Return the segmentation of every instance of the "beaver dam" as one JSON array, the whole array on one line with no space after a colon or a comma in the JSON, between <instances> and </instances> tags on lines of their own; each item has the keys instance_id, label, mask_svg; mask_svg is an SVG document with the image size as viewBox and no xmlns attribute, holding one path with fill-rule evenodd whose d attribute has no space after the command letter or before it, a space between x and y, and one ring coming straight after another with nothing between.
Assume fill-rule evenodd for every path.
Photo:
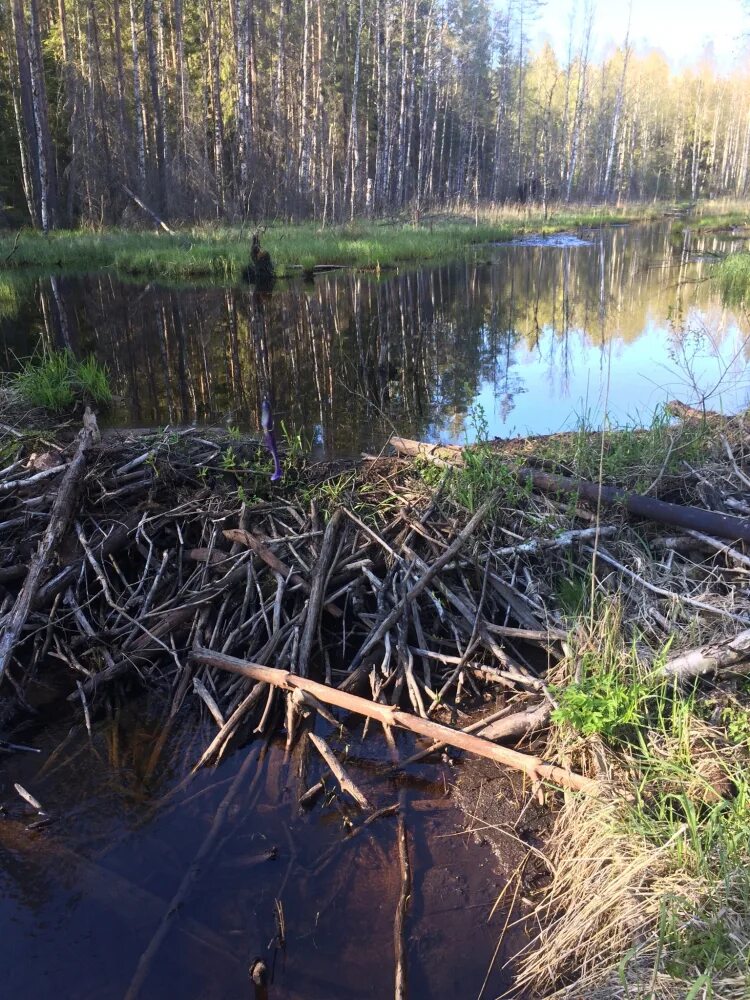
<instances>
[{"instance_id":1,"label":"beaver dam","mask_svg":"<svg viewBox=\"0 0 750 1000\"><path fill-rule=\"evenodd\" d=\"M0 672L3 689L1 863L3 932L15 955L8 990L22 996L350 997L747 996L750 886L747 863L749 730L745 673L750 663L750 461L745 420L678 409L680 418L648 431L568 435L442 449L395 437L381 455L315 465L287 453L284 480L271 483L267 454L253 437L195 428L101 434L89 410L82 425L28 432L4 424L0 500Z\"/></svg>"}]
</instances>

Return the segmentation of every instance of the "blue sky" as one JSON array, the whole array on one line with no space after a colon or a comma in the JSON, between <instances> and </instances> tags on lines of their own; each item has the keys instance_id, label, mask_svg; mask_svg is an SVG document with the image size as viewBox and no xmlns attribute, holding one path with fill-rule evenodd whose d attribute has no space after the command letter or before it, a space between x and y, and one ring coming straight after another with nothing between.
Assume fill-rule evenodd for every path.
<instances>
[{"instance_id":1,"label":"blue sky","mask_svg":"<svg viewBox=\"0 0 750 1000\"><path fill-rule=\"evenodd\" d=\"M747 61L747 40L741 36L750 31L750 3L746 14L742 0L632 0L631 40L640 52L649 47L661 49L675 68L694 62L701 56L707 43L712 43L718 69L729 70L739 61ZM535 42L550 41L559 57L565 58L572 6L577 8L577 25L581 25L583 0L548 0L539 15L535 29ZM594 0L595 10L593 37L595 58L614 44L621 44L625 36L628 14L628 3L624 0Z\"/></svg>"}]
</instances>

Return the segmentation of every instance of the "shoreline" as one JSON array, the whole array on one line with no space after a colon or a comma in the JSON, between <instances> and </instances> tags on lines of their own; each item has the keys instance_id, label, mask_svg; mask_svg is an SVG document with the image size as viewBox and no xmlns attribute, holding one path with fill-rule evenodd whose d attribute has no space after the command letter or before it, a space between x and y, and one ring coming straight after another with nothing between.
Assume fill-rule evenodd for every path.
<instances>
[{"instance_id":1,"label":"shoreline","mask_svg":"<svg viewBox=\"0 0 750 1000\"><path fill-rule=\"evenodd\" d=\"M262 247L269 252L279 280L310 273L317 268L351 268L376 271L401 264L450 259L477 245L505 241L531 233L550 234L572 230L650 221L669 217L669 207L650 204L615 209L592 206L557 206L545 214L539 209L482 209L476 218L470 213L439 213L425 217L416 225L409 221L363 221L327 227L312 223L271 225L262 236ZM210 279L234 283L240 281L250 258L251 227L198 226L172 232L115 230L102 231L53 231L47 236L29 229L0 234L0 276L47 270L60 273L88 272L109 269L124 276L168 280Z\"/></svg>"}]
</instances>

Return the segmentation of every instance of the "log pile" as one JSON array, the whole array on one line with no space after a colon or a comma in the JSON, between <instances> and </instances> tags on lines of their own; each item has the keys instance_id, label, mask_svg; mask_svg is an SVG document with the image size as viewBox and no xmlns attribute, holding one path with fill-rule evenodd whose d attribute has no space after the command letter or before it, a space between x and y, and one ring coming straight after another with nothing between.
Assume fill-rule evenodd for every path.
<instances>
[{"instance_id":1,"label":"log pile","mask_svg":"<svg viewBox=\"0 0 750 1000\"><path fill-rule=\"evenodd\" d=\"M328 481L342 483L341 469L310 468L299 482L271 487L258 444L195 430L114 436L101 443L90 420L71 447L36 442L34 455L19 442L0 473L0 675L5 723L52 697L79 703L88 723L115 685L149 685L165 693L164 739L185 710L205 713L214 730L195 766L218 762L233 743L284 724L290 743L302 733L304 717L314 711L336 725L350 713L376 721L393 747L391 727L407 728L428 742L418 756L447 745L509 764L530 778L596 794L595 783L534 753L502 748L499 740L526 741L545 726L555 702L544 677L564 656L569 621L558 592L561 578L594 569L601 587L618 591L660 643L697 613L714 624L702 655L665 672L744 664L749 644L730 637L747 626L750 603L746 581L748 555L736 544L694 531L666 538L660 529L627 526L615 511L607 524L596 519L597 504L581 490L576 502L544 488L509 509L506 497L492 493L471 516L424 482L411 461L416 451L449 468L461 459L454 451L393 440L408 460L379 458L350 464L347 495L327 490ZM489 704L491 712L477 725L468 713Z\"/></svg>"}]
</instances>

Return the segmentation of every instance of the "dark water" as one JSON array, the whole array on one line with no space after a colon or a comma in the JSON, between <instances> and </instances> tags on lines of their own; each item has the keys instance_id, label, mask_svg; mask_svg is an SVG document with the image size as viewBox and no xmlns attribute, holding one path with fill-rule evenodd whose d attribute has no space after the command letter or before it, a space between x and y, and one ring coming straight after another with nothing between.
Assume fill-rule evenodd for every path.
<instances>
[{"instance_id":1,"label":"dark water","mask_svg":"<svg viewBox=\"0 0 750 1000\"><path fill-rule=\"evenodd\" d=\"M257 295L249 288L169 288L121 283L109 275L45 278L12 287L0 296L0 363L9 368L44 343L69 344L79 353L92 352L108 365L121 402L117 420L138 426L207 421L256 429L261 395L270 391L276 403L277 422L333 454L378 449L394 427L406 435L458 442L473 438L483 423L492 435L543 433L571 427L582 417L599 426L605 413L612 423L649 422L656 407L673 398L730 412L745 404L748 394L747 317L725 307L709 279L713 253L739 246L715 236L671 238L668 224L594 230L561 246L513 245L477 248L468 259L444 265L401 269L380 278L343 271L320 276L312 283L280 283L271 295Z\"/></svg>"},{"instance_id":2,"label":"dark water","mask_svg":"<svg viewBox=\"0 0 750 1000\"><path fill-rule=\"evenodd\" d=\"M322 1000L390 997L394 989L394 915L401 888L394 816L380 818L349 843L342 843L349 820L358 827L364 815L325 796L307 813L297 806L298 793L320 777L320 762L314 754L304 763L299 746L286 761L283 743L252 743L229 754L216 771L203 771L171 797L210 736L182 723L154 767L153 753L164 719L138 702L95 727L91 741L83 730L54 754L69 730L70 719L33 740L41 755L3 754L0 771L0 929L5 957L1 995L26 1000L106 1000L124 997L139 961L206 836L239 770L245 769L211 851L202 860L194 882L154 957L139 995L144 1000L178 997L188 1000L231 1000L256 997L247 969L254 958L262 956L274 973L267 1000ZM406 918L407 978L410 1000L476 998L491 964L485 997L498 997L510 984L505 962L524 942L517 927L508 929L493 965L493 955L508 915L507 901L490 920L490 911L503 885L490 850L464 831L467 822L445 796L454 771L440 763L416 767L399 783L383 777L382 733L373 733L364 743L345 731L341 742L326 734L339 751L349 744L351 774L378 808L402 799L412 867L413 887ZM18 781L37 798L52 821L40 830L28 829L38 817L13 790ZM402 733L398 752L408 755L414 744ZM285 943L278 942L277 912L283 913ZM330 849L331 863L317 870Z\"/></svg>"}]
</instances>

